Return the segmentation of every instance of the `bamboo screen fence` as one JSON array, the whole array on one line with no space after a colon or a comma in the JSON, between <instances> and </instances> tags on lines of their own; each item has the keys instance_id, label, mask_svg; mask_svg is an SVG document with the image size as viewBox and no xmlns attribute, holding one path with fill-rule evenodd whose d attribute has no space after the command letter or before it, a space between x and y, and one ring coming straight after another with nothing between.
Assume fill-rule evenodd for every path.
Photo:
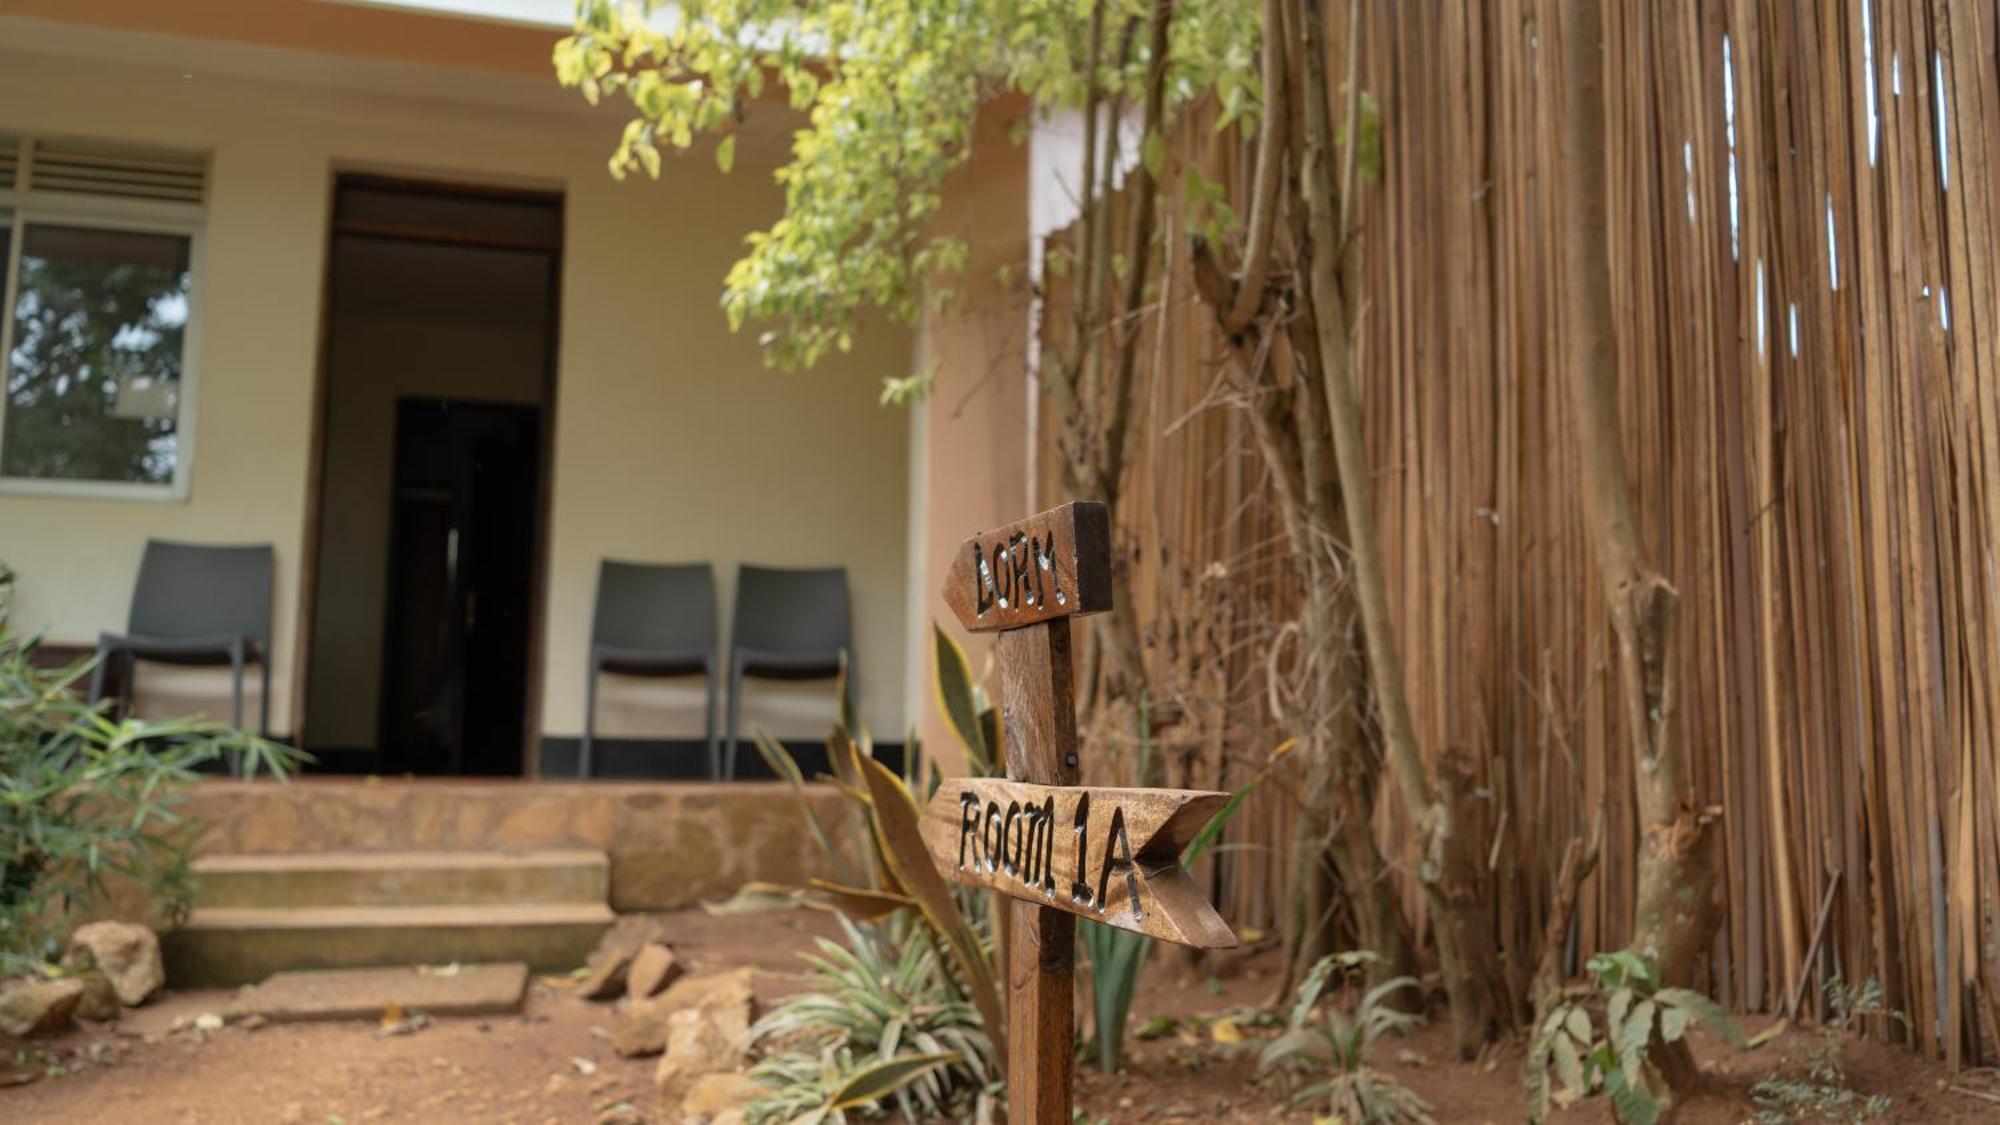
<instances>
[{"instance_id":1,"label":"bamboo screen fence","mask_svg":"<svg viewBox=\"0 0 2000 1125\"><path fill-rule=\"evenodd\" d=\"M2000 252L1994 216L2000 159L1995 0L1695 0L1608 6L1613 269L1627 445L1651 549L1680 591L1683 722L1703 797L1719 807L1726 906L1708 986L1742 1009L1780 1010L1800 977L1810 1005L1827 976L1879 979L1919 1047L1959 1063L2000 1055L2000 426ZM1544 0L1370 1L1364 20L1363 83L1381 105L1386 165L1367 202L1364 380L1375 488L1412 701L1427 752L1464 747L1484 764L1501 935L1512 959L1533 958L1563 844L1604 815L1603 861L1583 891L1574 948L1584 954L1623 942L1633 889L1634 819L1607 620L1583 520L1564 371L1557 244L1566 210L1553 5ZM1211 394L1221 350L1187 280L1184 227L1168 223L1177 265L1156 301L1124 526L1158 691L1181 717L1160 736L1176 782L1233 785L1279 740L1265 706L1264 651L1290 598L1282 541L1240 420ZM1237 823L1214 878L1240 925L1274 926L1285 882L1288 800L1272 786ZM1242 196L1239 142L1201 129L1179 146ZM1402 828L1385 808L1379 828L1401 856Z\"/></svg>"}]
</instances>

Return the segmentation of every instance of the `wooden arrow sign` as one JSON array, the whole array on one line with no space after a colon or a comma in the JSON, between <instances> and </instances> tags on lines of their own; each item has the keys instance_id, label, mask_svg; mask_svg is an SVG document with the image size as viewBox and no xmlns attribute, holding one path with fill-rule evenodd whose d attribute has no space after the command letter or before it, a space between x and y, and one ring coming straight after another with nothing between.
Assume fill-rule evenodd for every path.
<instances>
[{"instance_id":1,"label":"wooden arrow sign","mask_svg":"<svg viewBox=\"0 0 2000 1125\"><path fill-rule=\"evenodd\" d=\"M1072 1125L1075 917L1082 916L1173 942L1207 948L1234 947L1236 939L1178 863L1186 843L1226 801L1224 793L1077 787L1081 776L1073 692L1070 617L1112 608L1110 521L1102 503L1075 502L966 540L947 575L943 595L966 630L995 633L1008 779L961 779L945 783L929 804L920 828L939 871L962 882L993 888L1011 899L1005 911L1009 1117L1020 1125Z\"/></svg>"},{"instance_id":2,"label":"wooden arrow sign","mask_svg":"<svg viewBox=\"0 0 2000 1125\"><path fill-rule=\"evenodd\" d=\"M1111 585L1108 512L1104 504L1074 501L994 531L973 536L964 542L947 573L944 596L965 629L976 632L1009 630L1073 615L1107 611L1111 606Z\"/></svg>"},{"instance_id":3,"label":"wooden arrow sign","mask_svg":"<svg viewBox=\"0 0 2000 1125\"><path fill-rule=\"evenodd\" d=\"M960 882L994 889L1020 900L1057 909L1178 944L1202 948L1231 948L1238 940L1179 863L1186 846L1228 799L1225 793L1187 790L1049 786L994 779L955 779L944 783L927 805L920 829L938 870Z\"/></svg>"}]
</instances>

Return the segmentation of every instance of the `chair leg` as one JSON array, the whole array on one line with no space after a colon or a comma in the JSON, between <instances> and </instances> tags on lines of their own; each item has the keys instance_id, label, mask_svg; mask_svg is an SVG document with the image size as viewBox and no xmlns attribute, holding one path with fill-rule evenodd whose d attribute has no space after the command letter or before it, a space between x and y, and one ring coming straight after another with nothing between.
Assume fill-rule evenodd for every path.
<instances>
[{"instance_id":1,"label":"chair leg","mask_svg":"<svg viewBox=\"0 0 2000 1125\"><path fill-rule=\"evenodd\" d=\"M87 703L93 706L102 698L106 668L109 662L116 657L116 651L101 640L96 655L96 661L93 667Z\"/></svg>"},{"instance_id":2,"label":"chair leg","mask_svg":"<svg viewBox=\"0 0 2000 1125\"><path fill-rule=\"evenodd\" d=\"M598 671L593 660L587 676L585 723L580 743L578 766L578 778L588 778L592 776L595 705L596 707Z\"/></svg>"},{"instance_id":3,"label":"chair leg","mask_svg":"<svg viewBox=\"0 0 2000 1125\"><path fill-rule=\"evenodd\" d=\"M240 731L242 727L243 713L243 675L245 664L243 652L240 645L232 645L231 650L232 703L231 720L231 727Z\"/></svg>"},{"instance_id":4,"label":"chair leg","mask_svg":"<svg viewBox=\"0 0 2000 1125\"><path fill-rule=\"evenodd\" d=\"M261 680L260 693L260 705L259 736L266 739L270 737L269 715L270 711L270 688L271 672L268 659L268 652L259 658Z\"/></svg>"},{"instance_id":5,"label":"chair leg","mask_svg":"<svg viewBox=\"0 0 2000 1125\"><path fill-rule=\"evenodd\" d=\"M136 673L137 655L129 650L125 650L121 656L121 673L117 698L118 714L121 721L131 714L134 704L136 685Z\"/></svg>"},{"instance_id":6,"label":"chair leg","mask_svg":"<svg viewBox=\"0 0 2000 1125\"><path fill-rule=\"evenodd\" d=\"M742 662L740 658L732 658L728 694L728 718L726 740L724 779L732 782L735 778L740 724L741 699L743 678Z\"/></svg>"},{"instance_id":7,"label":"chair leg","mask_svg":"<svg viewBox=\"0 0 2000 1125\"><path fill-rule=\"evenodd\" d=\"M232 728L240 733L243 723L243 707L245 656L243 644L239 641L231 645L232 677ZM232 751L228 765L231 776L241 776L241 765L239 757Z\"/></svg>"},{"instance_id":8,"label":"chair leg","mask_svg":"<svg viewBox=\"0 0 2000 1125\"><path fill-rule=\"evenodd\" d=\"M843 648L839 653L840 677L840 688L843 694L841 704L843 708L843 715L853 715L857 727L862 722L858 712L859 698L855 677L855 671L850 652ZM850 736L858 737L858 731L849 731Z\"/></svg>"},{"instance_id":9,"label":"chair leg","mask_svg":"<svg viewBox=\"0 0 2000 1125\"><path fill-rule=\"evenodd\" d=\"M721 780L721 768L717 709L718 705L718 683L714 662L710 660L704 663L704 672L706 692L706 708L705 735L708 779L712 781Z\"/></svg>"}]
</instances>

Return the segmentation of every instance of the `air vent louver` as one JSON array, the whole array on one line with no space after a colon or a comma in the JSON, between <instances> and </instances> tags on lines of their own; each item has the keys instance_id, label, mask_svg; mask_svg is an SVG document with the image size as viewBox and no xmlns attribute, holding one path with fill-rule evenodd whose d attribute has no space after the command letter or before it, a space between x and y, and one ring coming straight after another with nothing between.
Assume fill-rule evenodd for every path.
<instances>
[{"instance_id":1,"label":"air vent louver","mask_svg":"<svg viewBox=\"0 0 2000 1125\"><path fill-rule=\"evenodd\" d=\"M203 155L69 140L37 140L34 150L31 190L170 202L201 203L205 191L206 159Z\"/></svg>"},{"instance_id":2,"label":"air vent louver","mask_svg":"<svg viewBox=\"0 0 2000 1125\"><path fill-rule=\"evenodd\" d=\"M19 174L21 141L19 138L0 134L0 191L12 190L18 184Z\"/></svg>"}]
</instances>

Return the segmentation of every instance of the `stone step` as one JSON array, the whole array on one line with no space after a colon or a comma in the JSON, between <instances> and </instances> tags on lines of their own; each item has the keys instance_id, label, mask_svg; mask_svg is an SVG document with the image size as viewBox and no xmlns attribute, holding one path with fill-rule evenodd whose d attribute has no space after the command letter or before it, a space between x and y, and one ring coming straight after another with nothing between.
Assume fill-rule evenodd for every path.
<instances>
[{"instance_id":1,"label":"stone step","mask_svg":"<svg viewBox=\"0 0 2000 1125\"><path fill-rule=\"evenodd\" d=\"M408 965L481 964L520 961L541 972L561 972L580 966L615 918L601 900L594 903L452 904L253 908L197 907L184 925L167 935L164 945L168 983L175 988L231 986L260 981L279 971Z\"/></svg>"},{"instance_id":2,"label":"stone step","mask_svg":"<svg viewBox=\"0 0 2000 1125\"><path fill-rule=\"evenodd\" d=\"M409 967L279 971L261 983L241 990L226 1012L231 1017L258 1015L274 1022L334 1020L379 1020L392 1004L411 1014L421 1013L434 1017L480 1016L511 1013L520 1010L528 983L529 967L518 962L429 970Z\"/></svg>"},{"instance_id":3,"label":"stone step","mask_svg":"<svg viewBox=\"0 0 2000 1125\"><path fill-rule=\"evenodd\" d=\"M195 861L196 908L247 908L564 903L604 903L609 889L609 865L605 852L582 849L519 851L420 851L208 856Z\"/></svg>"}]
</instances>

